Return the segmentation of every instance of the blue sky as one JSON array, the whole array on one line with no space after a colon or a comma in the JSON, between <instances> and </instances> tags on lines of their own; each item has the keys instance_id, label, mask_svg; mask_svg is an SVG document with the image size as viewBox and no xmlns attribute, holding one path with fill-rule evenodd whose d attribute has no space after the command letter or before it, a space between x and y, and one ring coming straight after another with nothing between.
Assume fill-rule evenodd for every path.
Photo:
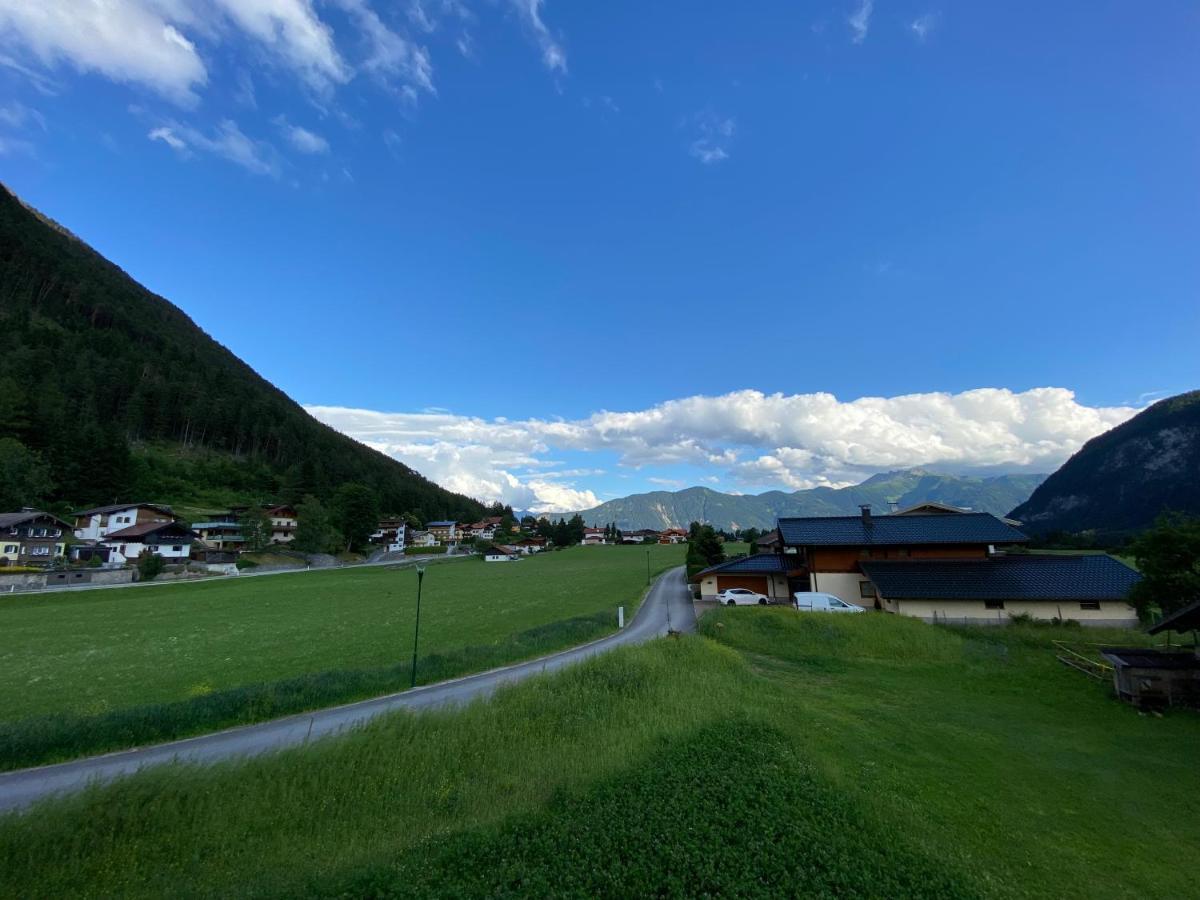
<instances>
[{"instance_id":1,"label":"blue sky","mask_svg":"<svg viewBox=\"0 0 1200 900\"><path fill-rule=\"evenodd\" d=\"M0 0L0 165L5 183L192 316L197 323L316 414L457 489L547 510L641 490L695 483L744 492L853 482L882 469L914 465L961 471L1051 470L1084 441L1159 395L1196 387L1200 377L1200 111L1200 10L1192 3L945 3L573 4L558 0L323 0L122 0L101 8L91 2Z\"/></svg>"}]
</instances>

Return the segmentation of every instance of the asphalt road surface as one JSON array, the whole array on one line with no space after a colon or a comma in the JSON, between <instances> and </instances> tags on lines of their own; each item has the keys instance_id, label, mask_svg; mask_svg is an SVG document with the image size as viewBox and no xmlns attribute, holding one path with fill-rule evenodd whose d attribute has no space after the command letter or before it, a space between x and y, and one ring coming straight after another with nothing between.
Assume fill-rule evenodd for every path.
<instances>
[{"instance_id":1,"label":"asphalt road surface","mask_svg":"<svg viewBox=\"0 0 1200 900\"><path fill-rule=\"evenodd\" d=\"M145 768L174 761L206 763L261 754L335 735L386 713L404 709L419 710L463 703L489 695L502 685L513 683L544 672L552 672L620 646L642 642L667 634L668 628L683 632L694 631L696 622L684 575L682 566L660 575L635 617L622 630L608 637L545 657L399 693L149 747L134 749L58 764L0 774L0 812L20 809L47 797L76 791L93 782L106 782Z\"/></svg>"}]
</instances>

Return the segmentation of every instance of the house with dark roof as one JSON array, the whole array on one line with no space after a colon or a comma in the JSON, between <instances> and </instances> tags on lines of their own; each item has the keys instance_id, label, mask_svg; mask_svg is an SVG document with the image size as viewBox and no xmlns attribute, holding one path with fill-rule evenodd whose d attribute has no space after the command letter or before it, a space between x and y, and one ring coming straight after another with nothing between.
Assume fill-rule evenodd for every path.
<instances>
[{"instance_id":1,"label":"house with dark roof","mask_svg":"<svg viewBox=\"0 0 1200 900\"><path fill-rule=\"evenodd\" d=\"M434 537L437 543L443 545L456 545L463 537L462 530L457 522L452 520L427 522L426 528Z\"/></svg>"},{"instance_id":2,"label":"house with dark roof","mask_svg":"<svg viewBox=\"0 0 1200 900\"><path fill-rule=\"evenodd\" d=\"M874 586L861 567L864 562L887 560L941 560L954 559L987 560L1006 549L1027 543L1026 535L989 513L968 513L872 516L870 506L863 506L859 516L779 518L777 528L782 555L791 559L788 568L792 590L815 591L834 595L849 603L880 609Z\"/></svg>"},{"instance_id":3,"label":"house with dark roof","mask_svg":"<svg viewBox=\"0 0 1200 900\"><path fill-rule=\"evenodd\" d=\"M790 602L793 591L807 589L802 587L793 587L793 580L800 578L804 573L796 564L796 557L773 553L759 553L727 561L703 570L693 577L700 586L701 601L715 601L717 593L732 588L743 588L757 592L777 602Z\"/></svg>"},{"instance_id":4,"label":"house with dark roof","mask_svg":"<svg viewBox=\"0 0 1200 900\"><path fill-rule=\"evenodd\" d=\"M1129 591L1141 577L1135 570L1107 554L1065 555L1012 554L980 559L909 560L891 559L862 561L859 568L872 587L879 609L932 621L975 624L1007 623L1011 616L1024 614L1039 619L1072 619L1093 626L1136 627L1137 613L1127 601Z\"/></svg>"},{"instance_id":5,"label":"house with dark roof","mask_svg":"<svg viewBox=\"0 0 1200 900\"><path fill-rule=\"evenodd\" d=\"M99 542L111 550L110 560L122 564L135 561L144 553L160 556L167 562L186 562L190 558L191 546L197 535L189 528L172 520L166 523L148 522L110 533Z\"/></svg>"},{"instance_id":6,"label":"house with dark roof","mask_svg":"<svg viewBox=\"0 0 1200 900\"><path fill-rule=\"evenodd\" d=\"M71 524L49 513L32 508L13 513L0 513L0 565L48 565L56 559L63 557L66 549L66 537L71 531Z\"/></svg>"},{"instance_id":7,"label":"house with dark roof","mask_svg":"<svg viewBox=\"0 0 1200 900\"><path fill-rule=\"evenodd\" d=\"M96 541L115 531L151 522L164 523L173 521L175 517L170 506L150 503L133 503L127 502L86 509L75 512L74 534L76 538L86 541Z\"/></svg>"}]
</instances>

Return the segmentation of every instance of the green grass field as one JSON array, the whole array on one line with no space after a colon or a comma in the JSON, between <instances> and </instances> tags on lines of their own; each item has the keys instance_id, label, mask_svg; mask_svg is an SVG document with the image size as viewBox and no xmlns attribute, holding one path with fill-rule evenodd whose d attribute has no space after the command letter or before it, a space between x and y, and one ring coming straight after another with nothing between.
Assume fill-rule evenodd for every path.
<instances>
[{"instance_id":1,"label":"green grass field","mask_svg":"<svg viewBox=\"0 0 1200 900\"><path fill-rule=\"evenodd\" d=\"M416 577L412 568L372 567L0 599L0 766L5 768L175 736L407 687L415 614ZM631 616L648 581L646 549L598 546L541 554L514 563L488 564L475 559L441 562L427 568L422 603L419 681L428 681L479 670L585 641L615 630L618 605ZM685 550L680 546L649 547L652 574L682 563Z\"/></svg>"},{"instance_id":2,"label":"green grass field","mask_svg":"<svg viewBox=\"0 0 1200 900\"><path fill-rule=\"evenodd\" d=\"M701 620L704 635L621 650L565 672L503 690L493 700L461 710L388 717L347 738L237 765L159 770L41 807L24 817L0 820L0 871L12 896L585 896L696 895L1061 898L1179 898L1197 895L1190 860L1200 851L1200 716L1184 712L1149 718L1110 698L1108 688L1058 664L1051 653L1051 639L1131 641L1136 635L1025 627L957 631L889 616L819 617L778 609L718 609Z\"/></svg>"}]
</instances>

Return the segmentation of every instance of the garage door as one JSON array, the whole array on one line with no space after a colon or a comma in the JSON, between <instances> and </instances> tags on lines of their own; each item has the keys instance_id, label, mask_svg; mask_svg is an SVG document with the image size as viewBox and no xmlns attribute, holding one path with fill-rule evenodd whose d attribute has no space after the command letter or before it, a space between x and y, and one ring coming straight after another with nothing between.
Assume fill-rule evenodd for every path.
<instances>
[{"instance_id":1,"label":"garage door","mask_svg":"<svg viewBox=\"0 0 1200 900\"><path fill-rule=\"evenodd\" d=\"M717 590L721 591L731 588L745 588L769 596L768 585L768 578L764 576L717 576Z\"/></svg>"}]
</instances>

